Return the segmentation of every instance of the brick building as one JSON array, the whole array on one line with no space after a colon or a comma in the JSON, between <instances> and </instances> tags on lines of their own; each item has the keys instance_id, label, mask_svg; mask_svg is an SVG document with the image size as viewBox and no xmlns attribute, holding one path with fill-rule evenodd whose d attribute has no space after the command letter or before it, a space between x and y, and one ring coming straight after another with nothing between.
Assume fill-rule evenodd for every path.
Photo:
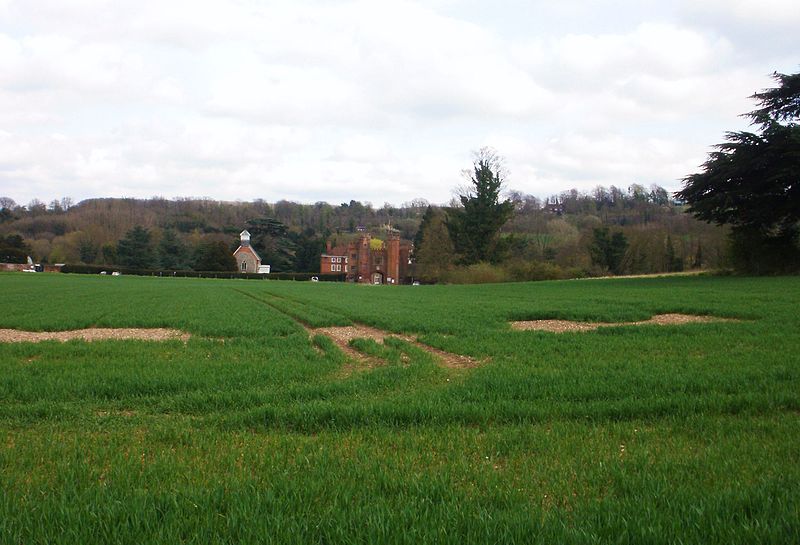
<instances>
[{"instance_id":1,"label":"brick building","mask_svg":"<svg viewBox=\"0 0 800 545\"><path fill-rule=\"evenodd\" d=\"M236 260L238 271L242 273L259 273L266 274L270 272L270 265L263 265L260 257L250 243L250 234L246 229L240 233L240 245L233 254Z\"/></svg>"},{"instance_id":2,"label":"brick building","mask_svg":"<svg viewBox=\"0 0 800 545\"><path fill-rule=\"evenodd\" d=\"M409 262L412 246L412 242L402 240L395 234L389 235L379 248L373 249L371 244L372 239L370 234L362 234L358 239L347 244L333 247L329 241L326 246L326 253L321 255L320 270L321 274L346 274L347 281L362 283L381 284L403 284L409 273Z\"/></svg>"}]
</instances>

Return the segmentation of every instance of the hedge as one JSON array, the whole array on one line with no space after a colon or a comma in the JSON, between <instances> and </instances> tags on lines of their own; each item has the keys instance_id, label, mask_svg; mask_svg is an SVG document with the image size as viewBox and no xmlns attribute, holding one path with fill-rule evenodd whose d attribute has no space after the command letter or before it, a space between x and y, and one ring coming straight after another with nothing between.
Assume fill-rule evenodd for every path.
<instances>
[{"instance_id":1,"label":"hedge","mask_svg":"<svg viewBox=\"0 0 800 545\"><path fill-rule=\"evenodd\" d=\"M75 265L67 264L62 267L61 272L75 274L99 274L104 271L110 273L116 271L124 275L172 277L219 278L236 279L277 280L310 281L313 277L317 277L319 281L342 282L346 279L346 274L326 274L314 273L280 272L265 274L218 271L167 270L151 269L140 269L120 267L91 265Z\"/></svg>"}]
</instances>

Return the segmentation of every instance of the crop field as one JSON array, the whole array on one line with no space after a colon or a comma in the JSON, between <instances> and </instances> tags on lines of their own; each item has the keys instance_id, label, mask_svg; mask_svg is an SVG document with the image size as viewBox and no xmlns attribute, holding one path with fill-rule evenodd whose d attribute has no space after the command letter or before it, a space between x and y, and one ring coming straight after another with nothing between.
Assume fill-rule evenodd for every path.
<instances>
[{"instance_id":1,"label":"crop field","mask_svg":"<svg viewBox=\"0 0 800 545\"><path fill-rule=\"evenodd\" d=\"M163 328L189 335L158 340L126 339L0 342L0 544L409 543L625 543L800 544L800 278L669 277L460 286L368 286L320 283L7 273L0 275L0 329L42 332L121 328ZM542 319L611 324L597 329L560 332L515 330L510 323ZM705 316L709 321L694 323L638 323L663 314ZM342 340L332 332L367 330L394 334Z\"/></svg>"}]
</instances>

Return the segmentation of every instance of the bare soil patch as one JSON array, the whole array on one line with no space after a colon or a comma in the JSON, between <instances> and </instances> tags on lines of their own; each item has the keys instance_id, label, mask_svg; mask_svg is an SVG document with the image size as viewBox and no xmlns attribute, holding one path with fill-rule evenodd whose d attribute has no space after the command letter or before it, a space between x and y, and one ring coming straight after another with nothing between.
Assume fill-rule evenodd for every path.
<instances>
[{"instance_id":1,"label":"bare soil patch","mask_svg":"<svg viewBox=\"0 0 800 545\"><path fill-rule=\"evenodd\" d=\"M320 334L327 336L350 357L360 361L374 363L373 359L369 358L352 348L349 344L350 340L358 338L371 339L382 345L386 337L394 337L408 342L437 357L443 366L454 368L467 368L476 366L480 363L467 356L451 353L428 346L419 342L416 337L392 333L362 325L334 327L326 327L308 330L311 335Z\"/></svg>"},{"instance_id":2,"label":"bare soil patch","mask_svg":"<svg viewBox=\"0 0 800 545\"><path fill-rule=\"evenodd\" d=\"M658 325L679 325L691 323L730 322L735 320L710 316L701 316L671 313L652 316L649 320L633 322L584 322L561 320L548 320L514 321L510 322L512 329L528 331L544 331L558 333L576 332L596 330L601 327L630 326L653 324Z\"/></svg>"},{"instance_id":3,"label":"bare soil patch","mask_svg":"<svg viewBox=\"0 0 800 545\"><path fill-rule=\"evenodd\" d=\"M185 342L190 338L190 334L175 329L157 328L148 329L136 328L87 328L88 329L52 332L34 332L11 329L0 329L0 342L39 342L53 340L64 342L75 339L79 339L90 342L100 340L140 340L155 341L180 340Z\"/></svg>"}]
</instances>

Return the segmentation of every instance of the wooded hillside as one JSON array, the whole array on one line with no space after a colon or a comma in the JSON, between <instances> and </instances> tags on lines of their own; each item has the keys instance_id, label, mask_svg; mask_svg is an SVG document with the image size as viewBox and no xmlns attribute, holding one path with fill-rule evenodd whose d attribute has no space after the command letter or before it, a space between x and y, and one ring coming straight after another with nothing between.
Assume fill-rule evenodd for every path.
<instances>
[{"instance_id":1,"label":"wooded hillside","mask_svg":"<svg viewBox=\"0 0 800 545\"><path fill-rule=\"evenodd\" d=\"M435 206L420 198L396 208L388 204L379 208L355 200L335 206L327 203L303 204L285 201L223 202L204 199L90 199L74 204L67 198L46 205L36 200L23 207L9 198L0 198L0 235L8 238L19 234L35 262L124 265L132 248L145 248L145 258L136 265L176 269L214 266L212 256L222 246L235 250L241 229L255 229L254 245L275 271L317 272L327 238L348 238L363 228L378 237L388 228L397 229L403 238L414 240L418 248L415 275L429 281L515 280L617 273L634 274L719 266L723 258L726 230L693 219L663 188L634 185L627 189L599 187L589 194L573 190L542 200L513 190L505 196L513 203L513 216L500 229L500 244L492 263L465 264L441 229L459 205Z\"/></svg>"}]
</instances>

